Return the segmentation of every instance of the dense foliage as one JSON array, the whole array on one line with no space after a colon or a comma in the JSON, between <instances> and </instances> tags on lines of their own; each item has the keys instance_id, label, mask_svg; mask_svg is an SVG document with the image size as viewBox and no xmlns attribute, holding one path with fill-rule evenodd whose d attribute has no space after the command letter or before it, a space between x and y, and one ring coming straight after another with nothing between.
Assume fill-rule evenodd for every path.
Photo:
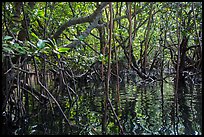
<instances>
[{"instance_id":1,"label":"dense foliage","mask_svg":"<svg viewBox=\"0 0 204 137\"><path fill-rule=\"evenodd\" d=\"M25 115L24 109L29 109L28 105L31 97L38 98L35 100L39 103L54 101L62 113L71 129L73 125L63 111L56 97L59 93L66 91L69 95L67 107L71 110L73 105L78 98L75 84L98 80L101 81L106 81L106 93L104 92L105 105L110 101L108 96L109 78L117 79L119 85L120 77L122 71L127 69L134 72L141 80L152 82L150 81L165 80L162 72L170 73L176 76L177 82L201 74L202 64L202 2L150 2L114 2L110 3L106 2L2 2L2 79L3 101L2 112L5 111L10 116L11 106L12 102L17 108L11 112L16 114L17 118ZM102 128L103 135L108 132L105 128L105 123ZM121 134L123 133L122 128L118 122Z\"/></svg>"}]
</instances>

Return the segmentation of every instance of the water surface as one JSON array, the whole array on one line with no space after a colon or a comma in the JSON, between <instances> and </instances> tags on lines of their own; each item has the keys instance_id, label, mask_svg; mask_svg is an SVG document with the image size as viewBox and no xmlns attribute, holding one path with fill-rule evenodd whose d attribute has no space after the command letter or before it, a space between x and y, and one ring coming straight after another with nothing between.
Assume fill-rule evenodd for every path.
<instances>
[{"instance_id":1,"label":"water surface","mask_svg":"<svg viewBox=\"0 0 204 137\"><path fill-rule=\"evenodd\" d=\"M116 113L124 130L125 134L130 135L179 135L183 134L190 135L201 135L202 133L202 90L201 84L196 84L188 83L179 89L177 96L175 96L174 82L164 82L162 88L161 81L151 83L124 79L120 84L120 99L118 103L116 97L116 82L112 81L110 87L110 99ZM55 103L40 106L33 104L34 109L30 109L29 115L26 119L22 119L22 124L15 132L15 134L79 134L81 135L86 134L90 135L101 134L102 126L102 117L104 113L103 105L104 101L104 84L101 82L92 82L81 85L78 85L76 93L78 94L78 98L74 97L71 107L66 90L56 98L59 100L63 110L72 124L76 125L78 126L71 131ZM110 108L108 109L108 119L107 134L115 135L119 134L119 129L115 118Z\"/></svg>"}]
</instances>

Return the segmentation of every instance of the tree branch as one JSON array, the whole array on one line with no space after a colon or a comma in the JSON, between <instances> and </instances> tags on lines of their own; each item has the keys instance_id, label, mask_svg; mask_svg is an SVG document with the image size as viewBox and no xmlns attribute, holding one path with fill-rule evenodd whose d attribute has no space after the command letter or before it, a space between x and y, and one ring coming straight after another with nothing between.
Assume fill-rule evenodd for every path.
<instances>
[{"instance_id":1,"label":"tree branch","mask_svg":"<svg viewBox=\"0 0 204 137\"><path fill-rule=\"evenodd\" d=\"M108 3L109 2L104 2L99 6L100 7L96 9L93 13L94 14L88 15L90 16L83 17L72 19L62 25L55 33L52 38L54 39L58 39L58 38L63 31L67 28L73 25L84 23L88 22L92 22L101 12L101 11Z\"/></svg>"},{"instance_id":2,"label":"tree branch","mask_svg":"<svg viewBox=\"0 0 204 137\"><path fill-rule=\"evenodd\" d=\"M84 39L85 38L90 34L93 29L97 27L99 18L102 16L98 15L96 18L88 27L81 35ZM82 42L79 40L74 40L73 42L67 45L64 45L64 47L70 48L74 48Z\"/></svg>"}]
</instances>

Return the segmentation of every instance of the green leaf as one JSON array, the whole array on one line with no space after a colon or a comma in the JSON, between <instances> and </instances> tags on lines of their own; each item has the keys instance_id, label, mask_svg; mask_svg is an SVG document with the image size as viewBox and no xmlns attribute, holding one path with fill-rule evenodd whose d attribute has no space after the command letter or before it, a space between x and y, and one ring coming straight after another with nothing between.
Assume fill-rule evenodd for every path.
<instances>
[{"instance_id":1,"label":"green leaf","mask_svg":"<svg viewBox=\"0 0 204 137\"><path fill-rule=\"evenodd\" d=\"M36 38L37 39L39 39L37 35L36 34L32 32L31 35L32 36Z\"/></svg>"},{"instance_id":2,"label":"green leaf","mask_svg":"<svg viewBox=\"0 0 204 137\"><path fill-rule=\"evenodd\" d=\"M18 53L22 54L26 54L27 49L24 47L23 47L16 43L14 43L15 49Z\"/></svg>"},{"instance_id":3,"label":"green leaf","mask_svg":"<svg viewBox=\"0 0 204 137\"><path fill-rule=\"evenodd\" d=\"M62 47L58 49L58 52L65 52L70 50L70 48L64 48Z\"/></svg>"},{"instance_id":4,"label":"green leaf","mask_svg":"<svg viewBox=\"0 0 204 137\"><path fill-rule=\"evenodd\" d=\"M49 42L46 40L42 40L40 38L37 44L37 47L41 49L45 47L45 42Z\"/></svg>"},{"instance_id":5,"label":"green leaf","mask_svg":"<svg viewBox=\"0 0 204 137\"><path fill-rule=\"evenodd\" d=\"M59 60L60 58L60 54L57 54L58 58Z\"/></svg>"},{"instance_id":6,"label":"green leaf","mask_svg":"<svg viewBox=\"0 0 204 137\"><path fill-rule=\"evenodd\" d=\"M38 12L38 16L43 17L44 17L44 11L40 10Z\"/></svg>"},{"instance_id":7,"label":"green leaf","mask_svg":"<svg viewBox=\"0 0 204 137\"><path fill-rule=\"evenodd\" d=\"M41 50L40 49L41 52L46 54L47 56L50 51L50 48L48 47L46 47L44 48Z\"/></svg>"},{"instance_id":8,"label":"green leaf","mask_svg":"<svg viewBox=\"0 0 204 137\"><path fill-rule=\"evenodd\" d=\"M18 43L14 43L14 47L18 48L21 47Z\"/></svg>"},{"instance_id":9,"label":"green leaf","mask_svg":"<svg viewBox=\"0 0 204 137\"><path fill-rule=\"evenodd\" d=\"M37 42L37 47L41 49L45 46L45 42L44 44L43 40L39 39L38 44Z\"/></svg>"},{"instance_id":10,"label":"green leaf","mask_svg":"<svg viewBox=\"0 0 204 137\"><path fill-rule=\"evenodd\" d=\"M80 41L84 40L86 38L84 36L80 35L79 38Z\"/></svg>"},{"instance_id":11,"label":"green leaf","mask_svg":"<svg viewBox=\"0 0 204 137\"><path fill-rule=\"evenodd\" d=\"M117 29L119 33L122 33L124 31L121 29Z\"/></svg>"},{"instance_id":12,"label":"green leaf","mask_svg":"<svg viewBox=\"0 0 204 137\"><path fill-rule=\"evenodd\" d=\"M51 40L49 37L48 39L51 43L53 45L51 45L54 50L57 50L58 49L57 46L55 39Z\"/></svg>"},{"instance_id":13,"label":"green leaf","mask_svg":"<svg viewBox=\"0 0 204 137\"><path fill-rule=\"evenodd\" d=\"M8 40L14 38L10 36L6 36L5 35L4 40Z\"/></svg>"},{"instance_id":14,"label":"green leaf","mask_svg":"<svg viewBox=\"0 0 204 137\"><path fill-rule=\"evenodd\" d=\"M8 47L9 45L5 43L1 45L4 47Z\"/></svg>"},{"instance_id":15,"label":"green leaf","mask_svg":"<svg viewBox=\"0 0 204 137\"><path fill-rule=\"evenodd\" d=\"M104 57L103 54L100 54L99 59L99 61L104 61Z\"/></svg>"},{"instance_id":16,"label":"green leaf","mask_svg":"<svg viewBox=\"0 0 204 137\"><path fill-rule=\"evenodd\" d=\"M3 47L3 51L6 52L10 53L14 53L14 52L11 48L7 47Z\"/></svg>"},{"instance_id":17,"label":"green leaf","mask_svg":"<svg viewBox=\"0 0 204 137\"><path fill-rule=\"evenodd\" d=\"M107 62L108 62L108 56L106 56L104 61Z\"/></svg>"}]
</instances>

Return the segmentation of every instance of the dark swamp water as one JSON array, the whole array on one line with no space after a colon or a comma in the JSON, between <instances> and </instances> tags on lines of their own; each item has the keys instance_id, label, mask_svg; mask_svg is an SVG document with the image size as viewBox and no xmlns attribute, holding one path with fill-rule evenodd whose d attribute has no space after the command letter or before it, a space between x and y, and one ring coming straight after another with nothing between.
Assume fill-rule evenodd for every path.
<instances>
[{"instance_id":1,"label":"dark swamp water","mask_svg":"<svg viewBox=\"0 0 204 137\"><path fill-rule=\"evenodd\" d=\"M135 83L133 79L124 77L124 79L120 84L120 102L116 103L116 82L111 81L110 86L110 99L120 122L126 135L183 135L181 134L190 135L202 135L202 83L192 83L192 81L187 81L185 86L181 87L176 98L174 94L174 83L169 78L168 82L163 82L163 87L162 89L161 81L149 83L138 81ZM101 134L102 130L102 117L104 113L102 106L104 97L103 82L90 82L90 83L78 85L76 89L78 96L70 107L68 101L68 96L65 91L56 98L60 101L61 107L71 122L77 126L71 130L54 102L51 107L50 102L48 105L30 104L30 110L27 117L21 119L20 123L14 131L13 129L13 134L28 135L26 134L41 135L47 134L50 135L77 134L78 135L92 135ZM119 134L119 129L113 114L109 107L108 114L107 134L114 135Z\"/></svg>"}]
</instances>

